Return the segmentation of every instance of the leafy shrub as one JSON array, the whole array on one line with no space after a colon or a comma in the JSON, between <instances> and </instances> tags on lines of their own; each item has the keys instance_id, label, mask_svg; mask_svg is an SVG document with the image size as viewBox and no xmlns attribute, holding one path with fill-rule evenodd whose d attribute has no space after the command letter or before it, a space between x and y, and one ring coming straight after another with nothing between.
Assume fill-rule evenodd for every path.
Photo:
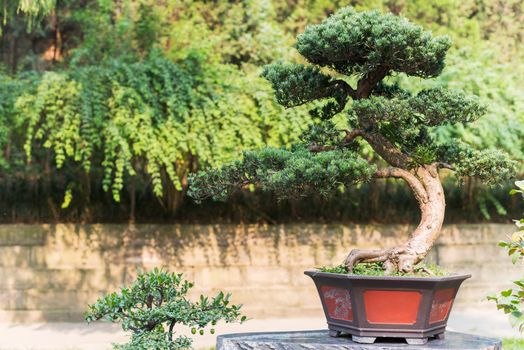
<instances>
[{"instance_id":1,"label":"leafy shrub","mask_svg":"<svg viewBox=\"0 0 524 350\"><path fill-rule=\"evenodd\" d=\"M210 325L214 326L220 319L228 323L238 321L243 322L247 318L240 314L241 305L230 305L230 294L219 293L213 299L201 295L197 302L191 302L186 297L189 290L193 287L193 283L183 279L182 274L169 273L159 269L155 269L148 273L140 273L130 287L122 288L120 292L114 292L98 299L96 303L90 306L85 315L86 322L90 322L102 319L121 324L124 331L132 332L130 341L125 344L115 344L113 349L127 350L172 349L186 349L191 347L192 340L185 336L174 337L174 327L181 324L190 327L193 334L204 335L204 328ZM212 327L209 332L215 333Z\"/></svg>"},{"instance_id":2,"label":"leafy shrub","mask_svg":"<svg viewBox=\"0 0 524 350\"><path fill-rule=\"evenodd\" d=\"M498 309L509 315L512 326L519 328L519 331L524 332L524 278L519 280L513 281L515 287L500 292L500 294L488 296L488 300L494 301L497 305ZM499 246L505 248L511 258L513 264L516 264L517 262L524 263L524 217L518 220L514 220L517 230L511 236L509 241L503 241L499 243ZM519 188L511 190L510 194L521 194L524 198L524 181L516 181L515 185Z\"/></svg>"}]
</instances>

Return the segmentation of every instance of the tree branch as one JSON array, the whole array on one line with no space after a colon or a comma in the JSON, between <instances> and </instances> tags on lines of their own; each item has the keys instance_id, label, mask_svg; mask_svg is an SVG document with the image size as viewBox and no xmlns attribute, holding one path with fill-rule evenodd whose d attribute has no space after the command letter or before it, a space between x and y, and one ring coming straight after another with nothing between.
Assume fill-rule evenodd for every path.
<instances>
[{"instance_id":1,"label":"tree branch","mask_svg":"<svg viewBox=\"0 0 524 350\"><path fill-rule=\"evenodd\" d=\"M437 163L436 164L437 168L443 168L455 171L456 170L455 167L448 163L443 162L439 162Z\"/></svg>"},{"instance_id":2,"label":"tree branch","mask_svg":"<svg viewBox=\"0 0 524 350\"><path fill-rule=\"evenodd\" d=\"M337 149L342 146L344 146L348 144L353 141L356 137L361 136L363 135L364 131L360 129L357 129L353 130L345 130L343 131L347 134L339 145L326 145L328 146L319 145L312 143L308 148L310 152L321 152L333 150Z\"/></svg>"},{"instance_id":3,"label":"tree branch","mask_svg":"<svg viewBox=\"0 0 524 350\"><path fill-rule=\"evenodd\" d=\"M347 101L348 96L356 100L358 95L356 90L351 87L346 81L342 80L331 80L326 88L316 91L315 96L309 98L298 103L295 103L291 105L286 105L285 108L293 108L309 103L313 101L322 99L327 98L334 98L338 91L342 91L345 95L343 99L345 101L338 101L341 106L341 110L343 110Z\"/></svg>"},{"instance_id":4,"label":"tree branch","mask_svg":"<svg viewBox=\"0 0 524 350\"><path fill-rule=\"evenodd\" d=\"M136 334L140 333L141 329L137 327L129 326L128 325L128 329L129 329Z\"/></svg>"},{"instance_id":5,"label":"tree branch","mask_svg":"<svg viewBox=\"0 0 524 350\"><path fill-rule=\"evenodd\" d=\"M345 130L343 131L347 134L346 135L344 139L344 143L347 144L353 141L356 137L361 136L364 134L364 130L360 129L357 129L353 130Z\"/></svg>"},{"instance_id":6,"label":"tree branch","mask_svg":"<svg viewBox=\"0 0 524 350\"><path fill-rule=\"evenodd\" d=\"M335 88L339 88L343 90L346 94L346 95L351 97L352 99L356 99L357 97L357 91L350 86L346 81L342 80L334 80L333 83Z\"/></svg>"},{"instance_id":7,"label":"tree branch","mask_svg":"<svg viewBox=\"0 0 524 350\"><path fill-rule=\"evenodd\" d=\"M386 77L389 71L389 67L382 66L370 73L364 78L362 78L358 81L356 93L356 98L359 99L368 98L376 84Z\"/></svg>"},{"instance_id":8,"label":"tree branch","mask_svg":"<svg viewBox=\"0 0 524 350\"><path fill-rule=\"evenodd\" d=\"M398 168L392 167L377 169L374 175L375 178L401 178L406 181L413 191L418 202L422 204L428 202L428 196L426 191L424 187L417 177L410 172L406 170Z\"/></svg>"},{"instance_id":9,"label":"tree branch","mask_svg":"<svg viewBox=\"0 0 524 350\"><path fill-rule=\"evenodd\" d=\"M308 150L311 152L317 153L320 152L324 152L334 150L338 148L340 146L334 145L327 145L329 146L318 145L315 143L313 143L309 145Z\"/></svg>"},{"instance_id":10,"label":"tree branch","mask_svg":"<svg viewBox=\"0 0 524 350\"><path fill-rule=\"evenodd\" d=\"M395 167L404 168L413 161L409 156L403 153L385 137L379 134L375 133L371 133L363 132L361 136L369 143L372 147L386 162Z\"/></svg>"},{"instance_id":11,"label":"tree branch","mask_svg":"<svg viewBox=\"0 0 524 350\"><path fill-rule=\"evenodd\" d=\"M153 295L149 294L146 299L146 305L148 309L152 309L154 299Z\"/></svg>"},{"instance_id":12,"label":"tree branch","mask_svg":"<svg viewBox=\"0 0 524 350\"><path fill-rule=\"evenodd\" d=\"M389 164L398 168L405 168L408 164L413 162L412 158L402 152L385 137L376 133L369 133L362 129L355 129L353 130L344 130L346 135L340 144L336 145L318 145L314 143L311 144L308 149L312 152L321 152L335 150L352 142L357 137L363 137L382 158Z\"/></svg>"},{"instance_id":13,"label":"tree branch","mask_svg":"<svg viewBox=\"0 0 524 350\"><path fill-rule=\"evenodd\" d=\"M168 335L168 340L171 341L172 341L173 334L173 330L176 323L176 320L174 319L172 319L169 326Z\"/></svg>"}]
</instances>

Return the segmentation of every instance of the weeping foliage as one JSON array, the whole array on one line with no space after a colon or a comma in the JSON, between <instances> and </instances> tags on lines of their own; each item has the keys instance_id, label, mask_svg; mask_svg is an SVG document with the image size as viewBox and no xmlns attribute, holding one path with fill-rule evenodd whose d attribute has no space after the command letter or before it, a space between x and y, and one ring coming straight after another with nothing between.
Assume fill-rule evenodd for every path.
<instances>
[{"instance_id":1,"label":"weeping foliage","mask_svg":"<svg viewBox=\"0 0 524 350\"><path fill-rule=\"evenodd\" d=\"M27 28L31 29L35 21L40 17L49 14L54 8L57 0L0 0L0 11L2 11L2 22L4 26L18 13L22 13L27 16ZM0 26L0 34L2 34L2 29Z\"/></svg>"},{"instance_id":2,"label":"weeping foliage","mask_svg":"<svg viewBox=\"0 0 524 350\"><path fill-rule=\"evenodd\" d=\"M24 149L29 160L33 158L34 148L41 146L52 151L57 169L62 169L67 162L79 163L87 173L95 166L103 169L102 185L105 191L111 191L114 200L119 201L126 177L141 174L151 179L152 189L157 196L163 196L166 184L164 178L179 191L183 190L185 178L189 171L200 165L219 165L237 155L240 149L285 144L292 140L299 131L305 115L295 111L284 112L265 97L264 88L246 86L241 79L225 81L220 77L229 73L223 66L221 72L212 71L218 67L206 67L198 56L192 56L177 64L158 53L153 53L142 61L130 63L120 60L111 61L102 66L81 68L72 71L43 73L34 88L17 97L14 108L26 131Z\"/></svg>"}]
</instances>

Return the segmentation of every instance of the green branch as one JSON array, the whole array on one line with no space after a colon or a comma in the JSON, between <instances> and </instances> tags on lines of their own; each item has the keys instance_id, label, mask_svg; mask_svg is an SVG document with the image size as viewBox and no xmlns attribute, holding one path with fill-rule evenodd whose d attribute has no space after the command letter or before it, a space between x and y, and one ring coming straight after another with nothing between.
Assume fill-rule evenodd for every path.
<instances>
[{"instance_id":1,"label":"green branch","mask_svg":"<svg viewBox=\"0 0 524 350\"><path fill-rule=\"evenodd\" d=\"M212 170L195 174L190 177L190 189L188 194L197 201L210 197L216 200L224 200L234 191L249 185L256 185L267 191L272 191L280 197L297 197L313 193L325 195L344 187L367 181L372 177L375 171L375 167L348 150L335 150L318 153L311 152L301 147L290 151L290 150L266 148L255 152L245 152L242 160L216 170Z\"/></svg>"},{"instance_id":2,"label":"green branch","mask_svg":"<svg viewBox=\"0 0 524 350\"><path fill-rule=\"evenodd\" d=\"M439 159L444 162L456 172L458 176L476 177L488 184L496 184L511 178L516 172L516 161L510 159L507 153L497 150L489 149L481 150L477 150L462 142L450 145L439 145Z\"/></svg>"}]
</instances>

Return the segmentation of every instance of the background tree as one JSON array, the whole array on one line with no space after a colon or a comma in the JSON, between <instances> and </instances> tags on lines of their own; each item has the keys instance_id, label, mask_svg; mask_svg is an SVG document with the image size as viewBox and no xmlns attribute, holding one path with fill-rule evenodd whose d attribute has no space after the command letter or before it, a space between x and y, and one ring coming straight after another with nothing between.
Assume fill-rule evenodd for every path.
<instances>
[{"instance_id":1,"label":"background tree","mask_svg":"<svg viewBox=\"0 0 524 350\"><path fill-rule=\"evenodd\" d=\"M154 205L153 211L174 215L184 200L187 173L199 167L222 164L239 155L238 149L287 144L298 136L308 114L297 110L286 112L270 98L270 88L259 76L249 79L236 67L222 63L205 48L189 47L171 43L175 30L165 31L178 8L166 12L164 6L156 6L154 1L89 1L84 5L68 1L57 2L49 9L59 20L62 40L58 47L51 39L45 52L60 52L56 59L41 65L36 62L27 63L31 72L3 79L0 90L3 94L0 143L6 150L0 159L5 175L25 175L31 168L37 175L28 180L31 193L45 201L44 208L49 208L56 220L64 210L87 209L76 220L94 220L89 207L108 198L128 212L131 221L135 220L138 202L148 202L147 207ZM24 19L15 11L6 23L5 34L15 32L15 24ZM10 68L13 73L27 67L18 59ZM23 49L30 38L21 35L16 45ZM43 20L40 27L46 36L50 24ZM192 27L190 23L180 20L180 28ZM228 107L234 104L238 107L234 111ZM52 187L59 188L58 197ZM113 212L109 217L121 216ZM41 72L52 67L54 71Z\"/></svg>"},{"instance_id":2,"label":"background tree","mask_svg":"<svg viewBox=\"0 0 524 350\"><path fill-rule=\"evenodd\" d=\"M460 124L450 124L429 131L438 143L448 143L454 138L460 138L476 149L504 149L515 160L524 160L524 92L520 79L524 72L522 61L522 0L508 1L492 0L438 1L404 0L319 0L309 1L240 0L216 2L203 1L103 0L7 0L0 3L4 15L0 27L0 211L1 222L77 221L88 222L99 221L191 221L276 222L289 221L414 222L417 205L408 190L393 180L370 182L334 194L328 203L319 206L320 197L314 193L304 201L289 199L278 202L273 194L243 191L224 203L206 203L199 207L185 199L186 175L192 169L218 166L240 156L240 150L292 144L310 121L306 107L285 109L274 101L270 86L260 75L262 66L276 59L292 62L304 60L291 47L295 37L309 23L316 23L339 8L353 4L359 10L379 9L401 15L439 35L450 35L454 44L447 53L446 67L437 78L421 80L393 74L388 80L415 94L421 89L458 88L476 95L487 110L485 117L465 127ZM453 175L443 179L449 209L447 217L448 222L491 220L504 222L506 210L516 215L523 203L507 199L506 189L488 187L475 178L465 178L459 187ZM144 133L156 135L151 147L163 141L159 131L174 114L186 113L183 118L174 118L176 141L169 142L170 154L176 154L177 162L156 168L157 160L149 158L141 145L133 146L141 136L131 131L139 119ZM161 91L183 91L189 81L193 92L189 98L177 98L166 110L139 87L153 83L163 85ZM70 126L80 121L82 126L73 144L90 149L90 155L60 143L73 136ZM152 63L162 61L167 70L161 80L151 74ZM115 97L117 89L137 96L136 103L131 104ZM123 153L110 142L109 130L131 151ZM65 117L59 113L64 102L73 124L61 122ZM140 118L141 111L155 112L156 118ZM177 178L171 178L166 170L177 168ZM75 91L63 90L64 82L75 87ZM102 107L93 112L87 107L93 103ZM119 102L118 108L108 108L111 101ZM179 133L191 124L192 133ZM114 170L123 163L127 163L123 172ZM92 133L105 136L98 142ZM94 81L104 81L104 85L95 87Z\"/></svg>"},{"instance_id":3,"label":"background tree","mask_svg":"<svg viewBox=\"0 0 524 350\"><path fill-rule=\"evenodd\" d=\"M420 223L405 243L399 246L383 250L352 250L344 262L350 271L358 262L382 262L387 272L411 272L416 264L423 260L437 238L444 220L445 206L444 191L438 173L443 168L453 170L461 176L473 176L492 183L508 177L513 173L514 164L504 153L492 150L478 151L469 147L459 139L452 139L447 143L438 143L432 135L432 130L445 124L470 123L478 119L484 111L477 98L456 90L442 89L426 89L413 94L385 81L389 76L401 73L412 77L429 78L438 76L443 71L445 55L452 44L447 36L435 37L401 17L376 11L358 12L352 8L344 8L317 25L308 26L298 38L295 48L311 65L277 63L266 67L262 75L272 83L278 103L288 108L319 100L322 104L311 111L316 120L302 136L302 142L289 149L266 148L259 151L246 152L243 159L216 171L201 172L192 177L190 195L199 200L209 197L224 199L235 189L253 184L275 192L282 197L303 195L309 192L327 193L376 178L399 178L407 183L417 199L421 213ZM373 164L359 154L364 142L383 160Z\"/></svg>"}]
</instances>

